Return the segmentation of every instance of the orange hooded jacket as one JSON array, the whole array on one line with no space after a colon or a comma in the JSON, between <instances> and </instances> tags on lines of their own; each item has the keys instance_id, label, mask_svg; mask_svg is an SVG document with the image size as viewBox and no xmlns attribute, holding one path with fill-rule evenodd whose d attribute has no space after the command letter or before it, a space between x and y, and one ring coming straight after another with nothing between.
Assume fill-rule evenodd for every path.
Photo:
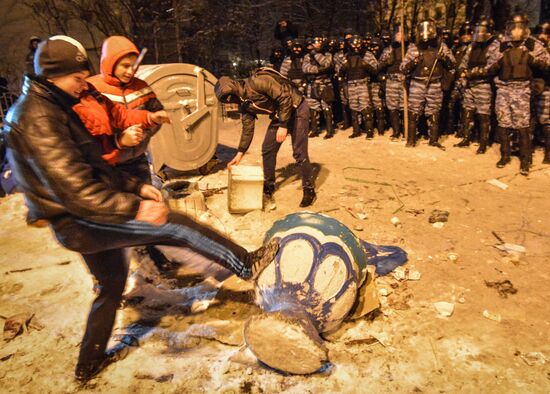
<instances>
[{"instance_id":1,"label":"orange hooded jacket","mask_svg":"<svg viewBox=\"0 0 550 394\"><path fill-rule=\"evenodd\" d=\"M129 148L121 149L116 140L118 132L123 130L133 125L141 123L145 129L156 125L151 119L150 112L145 110L130 110L122 105L113 102L109 99L98 92L92 84L88 83L88 90L83 93L78 104L74 105L73 109L78 115L89 132L98 140L102 147L103 157L109 164L115 165L130 159L135 151Z\"/></svg>"},{"instance_id":2,"label":"orange hooded jacket","mask_svg":"<svg viewBox=\"0 0 550 394\"><path fill-rule=\"evenodd\" d=\"M114 76L114 70L118 61L130 54L139 55L139 51L135 45L128 39L122 36L111 36L105 40L102 46L102 50L100 62L100 68L101 74L96 75L88 79L100 92L114 102L123 104L130 109L146 109L153 112L163 109L155 94L146 82L134 76L129 83L123 84L119 79Z\"/></svg>"}]
</instances>

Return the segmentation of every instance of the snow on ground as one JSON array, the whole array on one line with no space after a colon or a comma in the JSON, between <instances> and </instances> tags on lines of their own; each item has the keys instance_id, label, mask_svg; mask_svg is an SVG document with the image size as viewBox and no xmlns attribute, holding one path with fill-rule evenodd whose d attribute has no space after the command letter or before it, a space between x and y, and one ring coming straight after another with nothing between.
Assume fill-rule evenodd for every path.
<instances>
[{"instance_id":1,"label":"snow on ground","mask_svg":"<svg viewBox=\"0 0 550 394\"><path fill-rule=\"evenodd\" d=\"M443 141L448 151L428 147L425 141L413 150L379 135L372 141L346 138L352 131L340 131L333 140L310 139L310 157L316 168L318 199L311 210L328 214L354 229L358 236L372 243L402 246L409 254L408 267L420 272L420 280L399 281L390 276L377 279L383 305L379 316L347 323L327 341L333 366L323 373L310 376L285 376L262 366L242 344L242 326L248 317L261 312L253 303L253 288L232 276L218 288L227 273L185 251L164 250L181 263L191 259L195 264L177 264L161 276L150 262L133 259L127 306L119 312L113 338L132 332L140 341L127 358L111 366L89 384L81 388L73 381L73 371L89 305L94 296L92 280L79 256L58 246L47 228L26 227L23 199L19 194L0 200L0 316L6 317L22 312L31 312L43 329L32 328L11 341L0 344L0 392L43 393L73 392L128 393L153 392L285 393L356 392L494 392L547 393L550 387L550 361L549 219L550 167L541 165L542 152L535 153L533 170L528 179L519 175L517 158L506 169L497 169L498 148L495 144L486 155L476 155L474 146L467 149L452 148L454 137ZM206 220L252 250L257 247L273 221L298 210L301 191L288 140L279 151L277 210L236 215L228 214L226 190L205 200L210 211ZM239 136L239 121L227 121L222 125L220 158L228 160ZM257 121L258 132L244 164L260 164L260 147L267 120ZM222 169L199 180L210 188L227 186L227 171ZM509 279L518 292L504 297L484 283ZM434 209L449 211L449 221L441 228L435 228L427 220ZM506 253L493 247L499 242L492 231L508 243L525 246L526 253ZM439 302L454 303L452 316L442 317L432 304ZM510 186L505 191L486 182L494 177ZM347 208L368 215L363 221L354 217Z\"/></svg>"}]
</instances>

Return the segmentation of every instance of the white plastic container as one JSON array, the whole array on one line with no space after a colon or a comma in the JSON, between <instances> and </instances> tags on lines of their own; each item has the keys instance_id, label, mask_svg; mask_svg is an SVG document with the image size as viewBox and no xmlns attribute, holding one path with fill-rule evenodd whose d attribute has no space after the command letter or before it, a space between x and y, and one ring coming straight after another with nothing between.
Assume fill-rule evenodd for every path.
<instances>
[{"instance_id":1,"label":"white plastic container","mask_svg":"<svg viewBox=\"0 0 550 394\"><path fill-rule=\"evenodd\" d=\"M228 174L228 208L230 213L244 213L263 208L263 188L264 176L262 167L258 166L250 166L238 165L230 167Z\"/></svg>"}]
</instances>

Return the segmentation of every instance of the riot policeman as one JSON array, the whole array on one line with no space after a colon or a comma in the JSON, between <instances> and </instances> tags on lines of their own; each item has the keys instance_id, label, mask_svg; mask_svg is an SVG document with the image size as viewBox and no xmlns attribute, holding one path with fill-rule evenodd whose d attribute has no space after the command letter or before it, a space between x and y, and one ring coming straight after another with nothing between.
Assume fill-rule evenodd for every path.
<instances>
[{"instance_id":1,"label":"riot policeman","mask_svg":"<svg viewBox=\"0 0 550 394\"><path fill-rule=\"evenodd\" d=\"M368 140L374 137L373 117L373 110L371 97L369 89L368 76L377 74L377 61L373 54L369 51L363 51L363 39L359 36L353 36L349 41L350 50L346 57L345 62L342 66L340 72L345 77L347 84L349 105L352 112L352 122L353 132L350 136L350 139L361 136L360 119L361 115L365 127Z\"/></svg>"},{"instance_id":2,"label":"riot policeman","mask_svg":"<svg viewBox=\"0 0 550 394\"><path fill-rule=\"evenodd\" d=\"M490 59L489 64L485 69L490 74L496 73L495 83L497 87L495 110L497 115L499 140L501 145L501 158L496 166L502 168L511 161L511 137L519 136L520 171L521 175L528 175L532 157L531 141L532 135L530 124L531 93L531 81L535 67L546 71L550 66L550 56L548 51L541 42L531 37L527 18L521 14L515 14L507 24L505 36L494 57Z\"/></svg>"},{"instance_id":3,"label":"riot policeman","mask_svg":"<svg viewBox=\"0 0 550 394\"><path fill-rule=\"evenodd\" d=\"M325 120L327 131L325 139L334 137L333 116L331 105L335 98L331 80L331 75L333 71L333 57L328 49L326 38L319 35L313 38L311 51L305 55L302 66L302 70L310 80L308 86L306 98L311 111L311 130L310 137L314 137L319 136L320 113L323 112Z\"/></svg>"},{"instance_id":4,"label":"riot policeman","mask_svg":"<svg viewBox=\"0 0 550 394\"><path fill-rule=\"evenodd\" d=\"M390 122L393 132L391 138L396 139L400 137L403 133L401 127L403 107L403 91L405 84L405 76L400 70L400 66L402 59L401 38L402 30L400 25L396 25L393 32L391 46L384 49L379 61L379 72L385 73L385 93L386 105L388 109ZM409 40L407 34L405 34L405 51L409 46Z\"/></svg>"},{"instance_id":5,"label":"riot policeman","mask_svg":"<svg viewBox=\"0 0 550 394\"><path fill-rule=\"evenodd\" d=\"M444 68L451 71L455 64L454 56L445 43L438 38L435 24L433 20L426 20L419 23L417 27L417 46L410 46L400 67L401 71L411 76L411 80L409 92L409 125L407 146L415 146L418 120L422 112L427 116L429 131L429 145L445 149L439 142L439 119L443 96L442 85L441 81L444 75Z\"/></svg>"},{"instance_id":6,"label":"riot policeman","mask_svg":"<svg viewBox=\"0 0 550 394\"><path fill-rule=\"evenodd\" d=\"M472 138L472 131L474 127L474 120L477 115L479 128L479 140L480 144L477 152L478 154L485 153L487 146L490 132L492 96L492 87L490 78L483 70L492 56L495 56L500 44L493 36L493 21L487 18L482 18L475 26L473 38L473 43L469 45L465 53L462 57L459 67L459 74L465 82L464 97L463 101L462 132L463 140L454 146L462 147L469 146Z\"/></svg>"}]
</instances>

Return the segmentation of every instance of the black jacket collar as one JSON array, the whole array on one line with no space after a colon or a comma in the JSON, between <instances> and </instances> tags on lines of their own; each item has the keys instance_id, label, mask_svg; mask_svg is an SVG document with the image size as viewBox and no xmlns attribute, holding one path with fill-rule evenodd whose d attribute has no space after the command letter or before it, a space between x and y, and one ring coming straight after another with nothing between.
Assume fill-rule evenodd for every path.
<instances>
[{"instance_id":1,"label":"black jacket collar","mask_svg":"<svg viewBox=\"0 0 550 394\"><path fill-rule=\"evenodd\" d=\"M26 74L23 81L22 94L25 95L31 93L39 95L49 100L57 102L66 109L73 109L71 108L81 100L76 98L75 98L62 90L52 83L43 77L27 74Z\"/></svg>"}]
</instances>

